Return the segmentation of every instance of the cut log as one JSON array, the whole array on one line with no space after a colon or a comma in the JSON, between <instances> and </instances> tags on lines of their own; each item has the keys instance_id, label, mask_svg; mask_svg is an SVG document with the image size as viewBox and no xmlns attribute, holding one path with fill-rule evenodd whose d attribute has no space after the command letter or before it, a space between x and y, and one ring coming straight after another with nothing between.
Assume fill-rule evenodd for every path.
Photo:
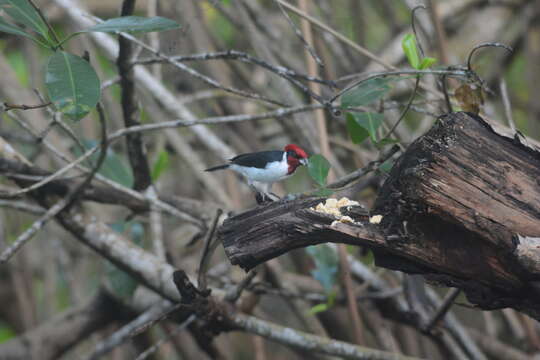
<instances>
[{"instance_id":1,"label":"cut log","mask_svg":"<svg viewBox=\"0 0 540 360\"><path fill-rule=\"evenodd\" d=\"M478 116L466 113L453 113L441 117L429 132L415 141L396 162L387 180L381 189L371 215L382 215L380 224L371 224L365 217L352 215L356 223L343 223L331 215L319 213L309 209L324 199L312 198L261 206L226 220L218 233L231 262L247 269L293 249L325 242L345 243L372 247L377 265L410 273L422 274L432 280L463 289L471 302L484 309L513 307L540 320L540 152L533 142L518 135L509 137Z\"/></svg>"}]
</instances>

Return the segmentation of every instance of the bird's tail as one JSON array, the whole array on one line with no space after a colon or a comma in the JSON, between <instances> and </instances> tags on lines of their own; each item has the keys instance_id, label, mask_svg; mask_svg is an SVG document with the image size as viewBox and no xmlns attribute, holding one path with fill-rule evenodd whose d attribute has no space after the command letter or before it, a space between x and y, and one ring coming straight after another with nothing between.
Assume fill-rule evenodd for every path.
<instances>
[{"instance_id":1,"label":"bird's tail","mask_svg":"<svg viewBox=\"0 0 540 360\"><path fill-rule=\"evenodd\" d=\"M231 165L227 164L223 164L225 165L221 165L213 167L206 169L205 170L205 171L210 172L218 170L221 170L226 169Z\"/></svg>"}]
</instances>

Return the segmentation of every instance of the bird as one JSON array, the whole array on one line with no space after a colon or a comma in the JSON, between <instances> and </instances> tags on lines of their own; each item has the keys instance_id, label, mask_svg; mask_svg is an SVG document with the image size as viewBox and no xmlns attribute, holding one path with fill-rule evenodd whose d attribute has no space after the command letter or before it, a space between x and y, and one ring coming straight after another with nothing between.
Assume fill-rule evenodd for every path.
<instances>
[{"instance_id":1,"label":"bird","mask_svg":"<svg viewBox=\"0 0 540 360\"><path fill-rule=\"evenodd\" d=\"M229 159L229 163L209 168L204 171L211 172L221 170L230 169L244 176L247 180L248 184L257 194L257 201L260 203L279 200L279 197L271 192L271 188L274 182L280 181L292 175L300 165L308 165L308 155L303 149L294 144L289 144L284 147L284 150L272 150L241 154Z\"/></svg>"}]
</instances>

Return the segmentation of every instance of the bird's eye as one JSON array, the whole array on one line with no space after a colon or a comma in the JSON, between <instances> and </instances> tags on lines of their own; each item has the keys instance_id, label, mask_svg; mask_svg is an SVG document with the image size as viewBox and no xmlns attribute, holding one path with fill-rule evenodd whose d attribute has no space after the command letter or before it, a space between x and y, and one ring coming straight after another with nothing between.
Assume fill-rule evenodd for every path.
<instances>
[{"instance_id":1,"label":"bird's eye","mask_svg":"<svg viewBox=\"0 0 540 360\"><path fill-rule=\"evenodd\" d=\"M297 154L295 152L290 150L290 151L287 152L287 156L289 157L293 157Z\"/></svg>"}]
</instances>

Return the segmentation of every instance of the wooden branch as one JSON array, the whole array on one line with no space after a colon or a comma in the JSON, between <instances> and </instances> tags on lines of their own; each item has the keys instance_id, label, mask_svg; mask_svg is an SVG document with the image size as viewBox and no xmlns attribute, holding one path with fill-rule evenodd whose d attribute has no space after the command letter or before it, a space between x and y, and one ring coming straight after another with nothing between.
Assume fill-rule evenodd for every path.
<instances>
[{"instance_id":1,"label":"wooden branch","mask_svg":"<svg viewBox=\"0 0 540 360\"><path fill-rule=\"evenodd\" d=\"M66 311L56 316L52 319L36 328L6 342L0 344L1 359L40 359L44 360L51 359L57 359L80 342L86 340L88 336L125 316L126 312L118 302L101 290L97 295L86 304Z\"/></svg>"},{"instance_id":2,"label":"wooden branch","mask_svg":"<svg viewBox=\"0 0 540 360\"><path fill-rule=\"evenodd\" d=\"M413 143L395 165L381 190L371 215L382 215L381 224L371 224L365 216L351 214L356 223L341 223L333 216L309 209L325 199L310 198L261 206L228 219L219 230L219 236L231 262L247 269L296 248L328 242L368 246L374 250L377 265L406 272L423 274L429 279L463 289L471 302L484 309L513 307L540 320L540 267L537 261L540 257L540 153L532 142L519 136L508 137L485 120L467 113L454 113L442 117L428 133Z\"/></svg>"}]
</instances>

